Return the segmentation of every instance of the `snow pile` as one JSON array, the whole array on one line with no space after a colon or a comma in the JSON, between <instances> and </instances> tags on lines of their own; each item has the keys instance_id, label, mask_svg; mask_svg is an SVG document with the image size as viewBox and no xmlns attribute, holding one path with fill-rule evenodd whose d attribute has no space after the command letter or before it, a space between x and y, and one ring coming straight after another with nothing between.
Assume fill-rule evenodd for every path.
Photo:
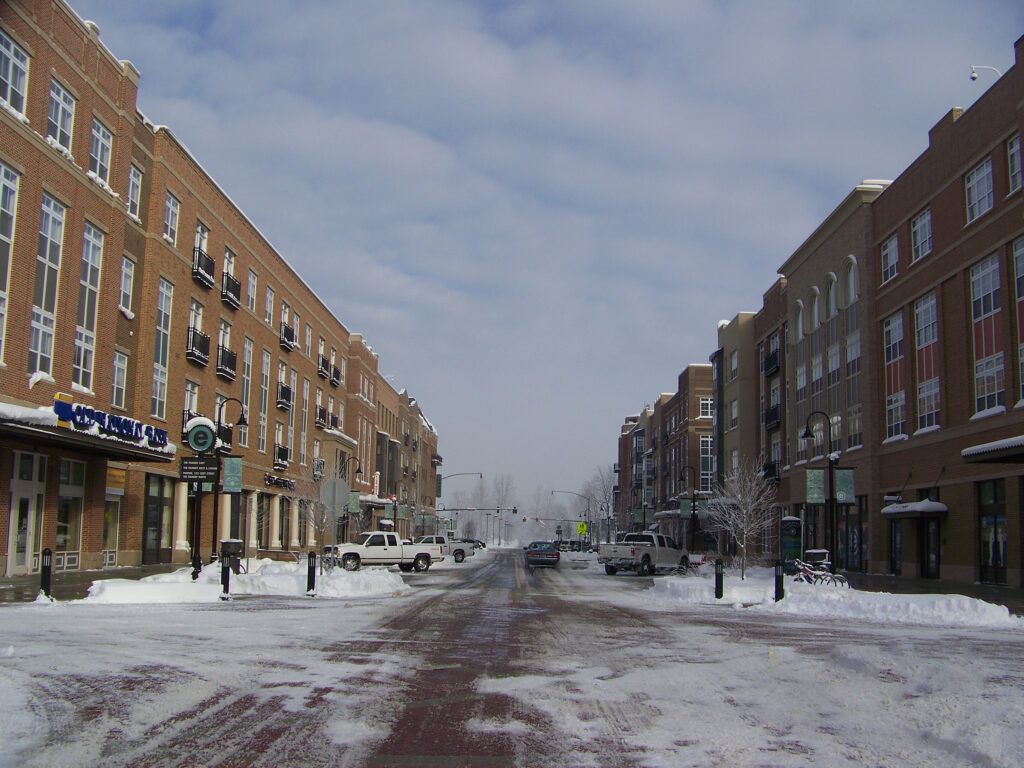
<instances>
[{"instance_id":1,"label":"snow pile","mask_svg":"<svg viewBox=\"0 0 1024 768\"><path fill-rule=\"evenodd\" d=\"M723 599L716 599L714 573L707 573L696 576L673 576L656 579L649 594L652 604L663 607L694 606L728 606L791 615L855 619L876 622L958 627L977 626L1024 629L1024 618L1013 616L1006 607L961 595L951 594L898 594L865 591L841 587L809 584L786 577L784 599L775 603L774 570L766 568L750 568L744 581L735 573L726 573L723 584Z\"/></svg>"},{"instance_id":2,"label":"snow pile","mask_svg":"<svg viewBox=\"0 0 1024 768\"><path fill-rule=\"evenodd\" d=\"M154 575L137 580L121 579L107 579L94 582L82 602L107 604L124 603L170 603L217 602L222 594L220 563L204 566L196 582L191 579L192 568L188 567L169 573ZM277 562L268 559L250 561L249 572L230 576L230 592L232 596L249 595L306 596L307 568L305 564ZM343 598L393 595L410 589L399 574L383 567L368 567L352 572L336 569L324 574L317 573L315 594L319 597Z\"/></svg>"}]
</instances>

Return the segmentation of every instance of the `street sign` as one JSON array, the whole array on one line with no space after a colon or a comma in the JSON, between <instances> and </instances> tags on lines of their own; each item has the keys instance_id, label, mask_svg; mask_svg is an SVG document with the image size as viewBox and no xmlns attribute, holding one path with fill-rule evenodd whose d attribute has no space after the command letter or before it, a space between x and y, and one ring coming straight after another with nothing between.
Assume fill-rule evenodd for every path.
<instances>
[{"instance_id":1,"label":"street sign","mask_svg":"<svg viewBox=\"0 0 1024 768\"><path fill-rule=\"evenodd\" d=\"M198 421L188 431L186 435L186 442L192 450L202 453L213 449L216 437L214 429L207 423Z\"/></svg>"},{"instance_id":2,"label":"street sign","mask_svg":"<svg viewBox=\"0 0 1024 768\"><path fill-rule=\"evenodd\" d=\"M215 456L197 456L195 457L182 457L180 461L180 480L184 482L212 482L216 480L219 458Z\"/></svg>"},{"instance_id":3,"label":"street sign","mask_svg":"<svg viewBox=\"0 0 1024 768\"><path fill-rule=\"evenodd\" d=\"M585 536L587 533L587 523L582 521L577 524L577 533L581 536Z\"/></svg>"}]
</instances>

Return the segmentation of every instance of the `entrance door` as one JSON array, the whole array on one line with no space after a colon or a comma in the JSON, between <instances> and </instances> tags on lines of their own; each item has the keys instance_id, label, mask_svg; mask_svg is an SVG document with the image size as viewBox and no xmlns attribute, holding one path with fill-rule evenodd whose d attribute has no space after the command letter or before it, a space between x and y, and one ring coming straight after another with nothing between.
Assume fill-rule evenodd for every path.
<instances>
[{"instance_id":1,"label":"entrance door","mask_svg":"<svg viewBox=\"0 0 1024 768\"><path fill-rule=\"evenodd\" d=\"M11 483L11 513L7 563L7 576L22 575L38 572L41 547L44 501L46 457L38 454L15 452L13 472Z\"/></svg>"},{"instance_id":2,"label":"entrance door","mask_svg":"<svg viewBox=\"0 0 1024 768\"><path fill-rule=\"evenodd\" d=\"M890 523L890 572L894 575L898 576L902 575L902 520L892 520Z\"/></svg>"},{"instance_id":3,"label":"entrance door","mask_svg":"<svg viewBox=\"0 0 1024 768\"><path fill-rule=\"evenodd\" d=\"M938 579L940 567L939 549L940 539L940 521L936 519L922 519L920 529L921 555L920 569L923 578Z\"/></svg>"},{"instance_id":4,"label":"entrance door","mask_svg":"<svg viewBox=\"0 0 1024 768\"><path fill-rule=\"evenodd\" d=\"M112 567L117 565L117 548L120 500L108 497L105 503L102 554L102 561L103 567Z\"/></svg>"}]
</instances>

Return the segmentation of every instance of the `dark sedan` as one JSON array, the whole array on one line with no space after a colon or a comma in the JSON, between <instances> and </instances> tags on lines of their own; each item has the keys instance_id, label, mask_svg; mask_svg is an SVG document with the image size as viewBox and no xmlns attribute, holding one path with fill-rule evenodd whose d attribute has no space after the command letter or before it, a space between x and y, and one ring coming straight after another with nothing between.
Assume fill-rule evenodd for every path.
<instances>
[{"instance_id":1,"label":"dark sedan","mask_svg":"<svg viewBox=\"0 0 1024 768\"><path fill-rule=\"evenodd\" d=\"M560 559L560 554L558 548L553 542L545 541L536 541L529 544L525 549L525 555L527 566L542 566L557 567Z\"/></svg>"}]
</instances>

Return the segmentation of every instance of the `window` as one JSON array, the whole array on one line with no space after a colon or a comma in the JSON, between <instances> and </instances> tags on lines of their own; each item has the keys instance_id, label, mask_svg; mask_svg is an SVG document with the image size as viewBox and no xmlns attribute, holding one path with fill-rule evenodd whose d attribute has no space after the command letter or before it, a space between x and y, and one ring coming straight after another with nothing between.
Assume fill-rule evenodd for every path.
<instances>
[{"instance_id":1,"label":"window","mask_svg":"<svg viewBox=\"0 0 1024 768\"><path fill-rule=\"evenodd\" d=\"M965 176L965 191L967 223L971 223L993 207L993 188L991 166L991 159L987 159Z\"/></svg>"},{"instance_id":2,"label":"window","mask_svg":"<svg viewBox=\"0 0 1024 768\"><path fill-rule=\"evenodd\" d=\"M709 434L703 434L699 436L700 442L700 492L711 492L714 480L714 465L713 442L713 436Z\"/></svg>"},{"instance_id":3,"label":"window","mask_svg":"<svg viewBox=\"0 0 1024 768\"><path fill-rule=\"evenodd\" d=\"M138 220L140 209L140 200L142 184L142 171L133 164L130 167L130 171L128 191L128 214Z\"/></svg>"},{"instance_id":4,"label":"window","mask_svg":"<svg viewBox=\"0 0 1024 768\"><path fill-rule=\"evenodd\" d=\"M190 380L185 380L184 389L184 395L183 408L188 413L190 418L195 415L199 415L199 384Z\"/></svg>"},{"instance_id":5,"label":"window","mask_svg":"<svg viewBox=\"0 0 1024 768\"><path fill-rule=\"evenodd\" d=\"M5 334L7 299L9 287L9 276L11 257L11 250L14 232L14 218L16 209L19 178L17 174L5 165L0 162L0 359L2 359L3 345Z\"/></svg>"},{"instance_id":6,"label":"window","mask_svg":"<svg viewBox=\"0 0 1024 768\"><path fill-rule=\"evenodd\" d=\"M903 357L903 336L902 315L898 313L886 319L883 323L883 329L884 359L886 364L894 362Z\"/></svg>"},{"instance_id":7,"label":"window","mask_svg":"<svg viewBox=\"0 0 1024 768\"><path fill-rule=\"evenodd\" d=\"M939 426L939 379L935 377L918 385L918 430Z\"/></svg>"},{"instance_id":8,"label":"window","mask_svg":"<svg viewBox=\"0 0 1024 768\"><path fill-rule=\"evenodd\" d=\"M730 380L735 380L738 376L738 351L735 350L730 353Z\"/></svg>"},{"instance_id":9,"label":"window","mask_svg":"<svg viewBox=\"0 0 1024 768\"><path fill-rule=\"evenodd\" d=\"M1020 238L1013 243L1013 253L1015 274L1016 294L1017 301L1024 301L1024 238ZM2 237L2 232L0 232L0 237Z\"/></svg>"},{"instance_id":10,"label":"window","mask_svg":"<svg viewBox=\"0 0 1024 768\"><path fill-rule=\"evenodd\" d=\"M830 319L838 315L837 290L836 282L834 279L829 281L826 291L826 308L827 318Z\"/></svg>"},{"instance_id":11,"label":"window","mask_svg":"<svg viewBox=\"0 0 1024 768\"><path fill-rule=\"evenodd\" d=\"M245 300L248 307L254 312L256 311L256 286L257 282L256 277L256 273L249 269L249 283L246 289Z\"/></svg>"},{"instance_id":12,"label":"window","mask_svg":"<svg viewBox=\"0 0 1024 768\"><path fill-rule=\"evenodd\" d=\"M931 213L929 209L924 211L914 218L911 223L911 240L912 252L911 257L912 263L928 255L932 250L932 236Z\"/></svg>"},{"instance_id":13,"label":"window","mask_svg":"<svg viewBox=\"0 0 1024 768\"><path fill-rule=\"evenodd\" d=\"M998 255L993 254L971 268L972 319L978 321L995 313L1001 308L1000 301L1000 280L998 270Z\"/></svg>"},{"instance_id":14,"label":"window","mask_svg":"<svg viewBox=\"0 0 1024 768\"><path fill-rule=\"evenodd\" d=\"M86 472L86 463L61 458L59 477L60 482L56 526L55 550L57 555L55 559L59 564L63 557L63 568L77 567L81 541L84 493Z\"/></svg>"},{"instance_id":15,"label":"window","mask_svg":"<svg viewBox=\"0 0 1024 768\"><path fill-rule=\"evenodd\" d=\"M937 331L936 295L932 293L918 300L915 304L915 322L916 348L920 350L930 345L938 340Z\"/></svg>"},{"instance_id":16,"label":"window","mask_svg":"<svg viewBox=\"0 0 1024 768\"><path fill-rule=\"evenodd\" d=\"M263 350L262 357L262 365L260 391L260 400L258 420L258 424L257 447L260 452L265 452L266 448L267 428L267 418L269 398L270 376L271 356L269 350Z\"/></svg>"},{"instance_id":17,"label":"window","mask_svg":"<svg viewBox=\"0 0 1024 768\"><path fill-rule=\"evenodd\" d=\"M700 418L709 418L713 417L713 397L700 397Z\"/></svg>"},{"instance_id":18,"label":"window","mask_svg":"<svg viewBox=\"0 0 1024 768\"><path fill-rule=\"evenodd\" d=\"M738 401L734 399L730 403L730 428L735 428L738 424Z\"/></svg>"},{"instance_id":19,"label":"window","mask_svg":"<svg viewBox=\"0 0 1024 768\"><path fill-rule=\"evenodd\" d=\"M172 246L176 244L176 238L178 226L179 206L179 201L169 191L166 195L163 236Z\"/></svg>"},{"instance_id":20,"label":"window","mask_svg":"<svg viewBox=\"0 0 1024 768\"><path fill-rule=\"evenodd\" d=\"M1016 134L1007 143L1008 179L1010 193L1014 192L1020 189L1022 185L1021 151L1020 146L1020 135Z\"/></svg>"},{"instance_id":21,"label":"window","mask_svg":"<svg viewBox=\"0 0 1024 768\"><path fill-rule=\"evenodd\" d=\"M87 222L84 226L82 261L79 289L79 301L74 352L74 358L72 382L91 392L95 344L97 305L103 242L103 234Z\"/></svg>"},{"instance_id":22,"label":"window","mask_svg":"<svg viewBox=\"0 0 1024 768\"><path fill-rule=\"evenodd\" d=\"M130 312L132 303L133 290L134 270L135 266L134 262L126 257L123 257L120 284L119 307Z\"/></svg>"},{"instance_id":23,"label":"window","mask_svg":"<svg viewBox=\"0 0 1024 768\"><path fill-rule=\"evenodd\" d=\"M55 80L51 80L47 125L47 140L69 154L71 147L71 140L75 102L68 92Z\"/></svg>"},{"instance_id":24,"label":"window","mask_svg":"<svg viewBox=\"0 0 1024 768\"><path fill-rule=\"evenodd\" d=\"M304 351L307 357L311 355L311 346L312 330L311 325L307 323L305 327L305 336Z\"/></svg>"},{"instance_id":25,"label":"window","mask_svg":"<svg viewBox=\"0 0 1024 768\"><path fill-rule=\"evenodd\" d=\"M855 263L850 263L847 268L846 297L848 306L857 302L859 294L857 270Z\"/></svg>"},{"instance_id":26,"label":"window","mask_svg":"<svg viewBox=\"0 0 1024 768\"><path fill-rule=\"evenodd\" d=\"M38 372L51 374L57 288L60 268L65 208L44 193L42 202L33 303L30 328L28 371L32 373Z\"/></svg>"},{"instance_id":27,"label":"window","mask_svg":"<svg viewBox=\"0 0 1024 768\"><path fill-rule=\"evenodd\" d=\"M154 353L154 368L150 415L163 420L165 415L167 388L167 377L171 323L171 314L173 294L173 286L161 277L158 288Z\"/></svg>"},{"instance_id":28,"label":"window","mask_svg":"<svg viewBox=\"0 0 1024 768\"><path fill-rule=\"evenodd\" d=\"M273 324L274 290L270 287L266 288L265 303L265 314L264 312L265 321L269 324Z\"/></svg>"},{"instance_id":29,"label":"window","mask_svg":"<svg viewBox=\"0 0 1024 768\"><path fill-rule=\"evenodd\" d=\"M978 413L999 407L1004 405L1004 377L1003 356L1001 352L975 362L975 395L976 399L975 410Z\"/></svg>"},{"instance_id":30,"label":"window","mask_svg":"<svg viewBox=\"0 0 1024 768\"><path fill-rule=\"evenodd\" d=\"M252 367L254 343L252 339L245 337L243 345L243 358L241 388L241 392L240 399L242 400L244 412L251 413L250 401L252 378ZM239 426L239 444L244 447L248 446L248 426Z\"/></svg>"},{"instance_id":31,"label":"window","mask_svg":"<svg viewBox=\"0 0 1024 768\"><path fill-rule=\"evenodd\" d=\"M0 101L18 115L24 115L25 110L28 57L24 50L19 46L6 34L0 29Z\"/></svg>"},{"instance_id":32,"label":"window","mask_svg":"<svg viewBox=\"0 0 1024 768\"><path fill-rule=\"evenodd\" d=\"M200 302L193 298L190 301L189 324L188 322L189 328L193 328L200 331L202 330L203 312L203 306Z\"/></svg>"},{"instance_id":33,"label":"window","mask_svg":"<svg viewBox=\"0 0 1024 768\"><path fill-rule=\"evenodd\" d=\"M905 395L902 390L887 397L886 402L886 437L889 439L905 434Z\"/></svg>"},{"instance_id":34,"label":"window","mask_svg":"<svg viewBox=\"0 0 1024 768\"><path fill-rule=\"evenodd\" d=\"M112 141L112 134L100 121L94 118L92 128L92 137L90 150L89 171L105 185L108 183Z\"/></svg>"},{"instance_id":35,"label":"window","mask_svg":"<svg viewBox=\"0 0 1024 768\"><path fill-rule=\"evenodd\" d=\"M111 402L113 407L120 408L125 408L125 400L128 360L127 355L115 350L113 358L113 377Z\"/></svg>"},{"instance_id":36,"label":"window","mask_svg":"<svg viewBox=\"0 0 1024 768\"><path fill-rule=\"evenodd\" d=\"M223 273L233 277L234 273L235 255L229 248L225 248L223 268Z\"/></svg>"},{"instance_id":37,"label":"window","mask_svg":"<svg viewBox=\"0 0 1024 768\"><path fill-rule=\"evenodd\" d=\"M897 236L893 235L882 244L881 253L882 284L892 279L897 275L898 263L898 243Z\"/></svg>"}]
</instances>

